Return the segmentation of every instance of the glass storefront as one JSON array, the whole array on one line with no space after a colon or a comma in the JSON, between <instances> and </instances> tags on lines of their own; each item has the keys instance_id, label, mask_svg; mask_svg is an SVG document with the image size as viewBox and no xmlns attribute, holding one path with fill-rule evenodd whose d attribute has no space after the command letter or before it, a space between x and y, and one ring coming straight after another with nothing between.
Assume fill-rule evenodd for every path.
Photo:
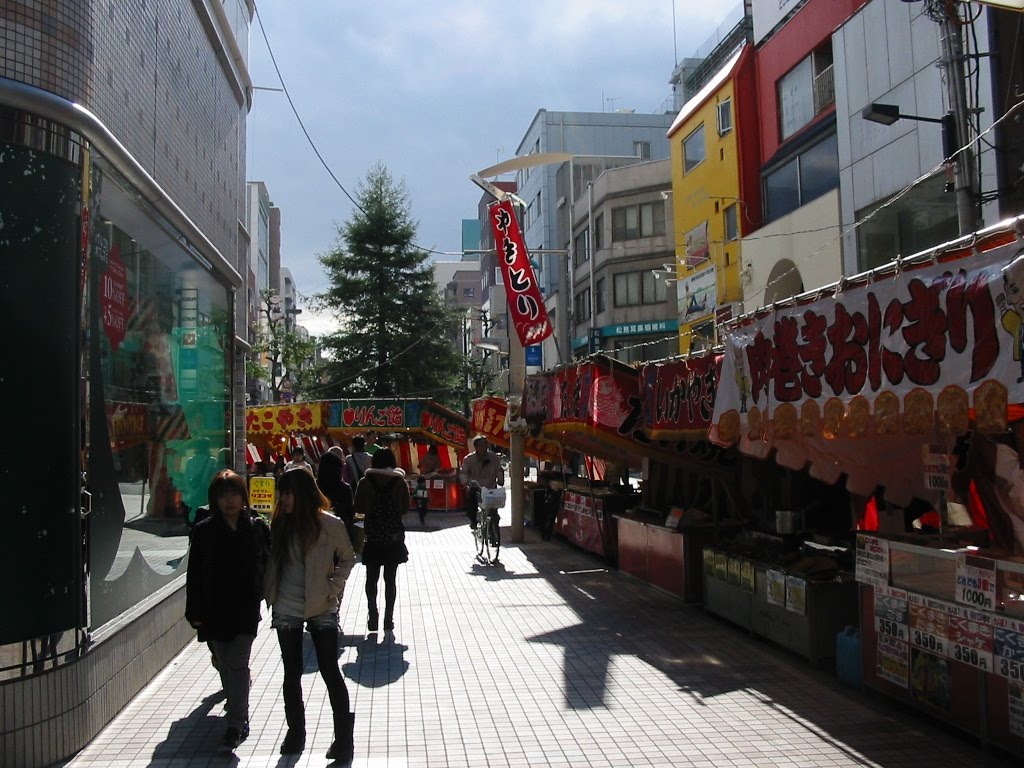
<instances>
[{"instance_id":1,"label":"glass storefront","mask_svg":"<svg viewBox=\"0 0 1024 768\"><path fill-rule=\"evenodd\" d=\"M91 176L93 223L89 295L90 327L88 351L90 376L88 481L94 497L90 531L92 625L99 626L123 612L183 570L188 541L188 525L197 507L207 504L207 485L218 470L231 466L230 429L232 311L229 292L200 263L181 237L131 192L130 186L102 159L94 159Z\"/></svg>"},{"instance_id":2,"label":"glass storefront","mask_svg":"<svg viewBox=\"0 0 1024 768\"><path fill-rule=\"evenodd\" d=\"M9 313L11 347L0 383L13 442L23 442L4 463L10 482L2 506L7 524L0 550L7 578L0 597L4 620L0 638L0 679L37 672L76 656L87 636L185 573L190 515L206 501L208 482L217 470L231 465L233 297L229 284L117 169L66 128L22 112L0 109L0 250L4 273L0 296Z\"/></svg>"}]
</instances>

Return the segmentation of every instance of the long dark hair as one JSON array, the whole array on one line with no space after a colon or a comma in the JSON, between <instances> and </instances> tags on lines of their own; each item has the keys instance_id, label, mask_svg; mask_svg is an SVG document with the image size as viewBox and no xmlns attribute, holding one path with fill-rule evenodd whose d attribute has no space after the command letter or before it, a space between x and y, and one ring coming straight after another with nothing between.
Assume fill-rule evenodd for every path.
<instances>
[{"instance_id":1,"label":"long dark hair","mask_svg":"<svg viewBox=\"0 0 1024 768\"><path fill-rule=\"evenodd\" d=\"M338 503L338 499L347 490L351 496L351 490L346 489L341 477L342 461L337 455L328 452L321 457L317 472L316 483L320 490L329 500L332 506Z\"/></svg>"},{"instance_id":2,"label":"long dark hair","mask_svg":"<svg viewBox=\"0 0 1024 768\"><path fill-rule=\"evenodd\" d=\"M320 531L319 512L331 509L330 502L319 489L311 472L302 466L285 472L279 480L277 486L279 498L272 515L271 524L271 541L272 553L280 573L292 538L297 539L301 546L303 552L308 552L318 538ZM293 508L291 514L285 514L281 509L280 494L289 490L294 496Z\"/></svg>"}]
</instances>

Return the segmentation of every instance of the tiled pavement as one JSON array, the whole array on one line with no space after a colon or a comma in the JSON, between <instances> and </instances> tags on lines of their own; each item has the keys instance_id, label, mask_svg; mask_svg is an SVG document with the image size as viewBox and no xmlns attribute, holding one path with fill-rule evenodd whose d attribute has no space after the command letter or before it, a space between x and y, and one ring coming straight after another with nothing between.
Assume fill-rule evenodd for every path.
<instances>
[{"instance_id":1,"label":"tiled pavement","mask_svg":"<svg viewBox=\"0 0 1024 768\"><path fill-rule=\"evenodd\" d=\"M363 568L354 568L342 606L343 640L339 655L356 714L356 766L550 766L554 767L659 766L968 766L1013 764L984 754L975 744L883 698L856 693L805 662L650 587L603 567L602 562L559 541L543 542L529 529L526 544L503 546L499 567L475 564L471 537L462 515L437 513L408 531L411 561L400 569L395 633L366 635ZM238 766L324 766L332 734L330 706L307 639L309 673L304 678L309 736L305 754L287 759L277 753L285 728L280 692L282 676L275 636L265 620L253 649L251 736L233 755L218 748L224 726L218 681L204 646L192 643L84 750L65 765L75 768Z\"/></svg>"}]
</instances>

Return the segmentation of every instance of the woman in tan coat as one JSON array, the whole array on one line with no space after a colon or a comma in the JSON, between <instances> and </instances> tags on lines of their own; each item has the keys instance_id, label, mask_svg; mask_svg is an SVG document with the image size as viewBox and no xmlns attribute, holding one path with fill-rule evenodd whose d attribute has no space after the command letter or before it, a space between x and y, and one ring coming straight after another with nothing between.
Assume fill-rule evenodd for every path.
<instances>
[{"instance_id":1,"label":"woman in tan coat","mask_svg":"<svg viewBox=\"0 0 1024 768\"><path fill-rule=\"evenodd\" d=\"M385 591L384 630L394 629L394 610L397 593L397 566L408 561L408 550L405 544L405 531L402 517L410 508L410 495L404 472L398 465L391 449L381 448L373 454L371 466L357 485L354 506L356 514L364 514L365 539L361 557L367 573L365 590L368 603L368 631L377 631L379 618L377 604L378 582L383 569Z\"/></svg>"},{"instance_id":2,"label":"woman in tan coat","mask_svg":"<svg viewBox=\"0 0 1024 768\"><path fill-rule=\"evenodd\" d=\"M272 625L277 631L284 669L283 693L288 730L280 749L281 754L298 754L305 748L305 725L301 678L303 667L303 624L309 630L320 672L327 687L333 712L334 741L326 757L344 762L352 760L354 715L350 710L349 694L338 665L339 607L346 580L355 562L355 555L343 522L330 513L330 502L320 491L311 473L302 467L284 472L278 484L279 498L271 521L271 554L265 586L266 600L272 607Z\"/></svg>"}]
</instances>

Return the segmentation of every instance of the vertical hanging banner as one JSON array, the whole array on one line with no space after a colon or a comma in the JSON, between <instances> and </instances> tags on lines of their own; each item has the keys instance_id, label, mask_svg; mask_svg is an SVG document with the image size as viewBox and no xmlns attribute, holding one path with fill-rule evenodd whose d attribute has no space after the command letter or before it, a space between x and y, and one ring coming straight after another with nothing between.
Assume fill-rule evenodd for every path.
<instances>
[{"instance_id":1,"label":"vertical hanging banner","mask_svg":"<svg viewBox=\"0 0 1024 768\"><path fill-rule=\"evenodd\" d=\"M551 335L553 331L515 214L512 201L506 198L491 205L489 213L499 260L505 283L511 322L517 332L521 345L526 346L538 343Z\"/></svg>"}]
</instances>

